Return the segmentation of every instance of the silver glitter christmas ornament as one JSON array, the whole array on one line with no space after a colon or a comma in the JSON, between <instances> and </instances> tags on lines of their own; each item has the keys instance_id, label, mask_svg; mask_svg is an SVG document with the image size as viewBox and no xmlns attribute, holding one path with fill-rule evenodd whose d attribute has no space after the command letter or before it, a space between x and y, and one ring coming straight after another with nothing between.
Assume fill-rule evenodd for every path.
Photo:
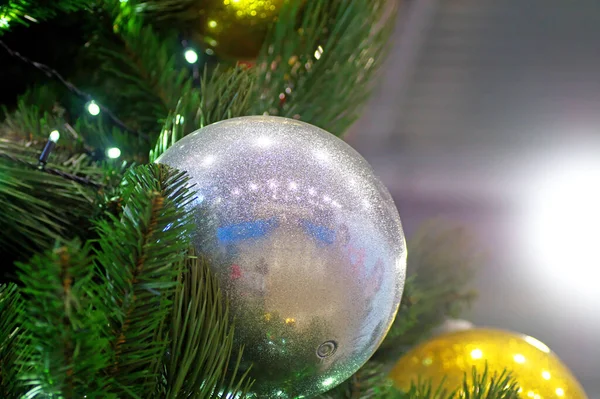
<instances>
[{"instance_id":1,"label":"silver glitter christmas ornament","mask_svg":"<svg viewBox=\"0 0 600 399\"><path fill-rule=\"evenodd\" d=\"M386 334L397 312L405 280L406 258L405 241L398 213L390 195L364 159L343 141L321 129L299 121L276 117L257 116L232 119L208 126L180 140L156 161L188 172L196 192L195 208L197 232L194 244L210 261L223 289L229 296L235 322L237 345L245 345L242 368L252 366L251 376L257 379L252 391L258 398L307 398L328 390L345 380L361 367L375 351Z\"/></svg>"}]
</instances>

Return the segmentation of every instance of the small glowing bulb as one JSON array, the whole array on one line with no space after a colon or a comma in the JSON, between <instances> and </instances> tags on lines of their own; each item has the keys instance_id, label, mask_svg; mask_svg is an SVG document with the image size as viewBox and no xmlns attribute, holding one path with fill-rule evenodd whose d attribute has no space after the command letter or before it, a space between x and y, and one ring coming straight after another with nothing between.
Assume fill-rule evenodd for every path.
<instances>
[{"instance_id":1,"label":"small glowing bulb","mask_svg":"<svg viewBox=\"0 0 600 399\"><path fill-rule=\"evenodd\" d=\"M10 18L9 18L5 16L0 16L0 28L8 27L9 25Z\"/></svg>"},{"instance_id":2,"label":"small glowing bulb","mask_svg":"<svg viewBox=\"0 0 600 399\"><path fill-rule=\"evenodd\" d=\"M557 395L558 396L564 396L564 390L561 388L556 388L555 392Z\"/></svg>"},{"instance_id":3,"label":"small glowing bulb","mask_svg":"<svg viewBox=\"0 0 600 399\"><path fill-rule=\"evenodd\" d=\"M184 56L186 60L189 64L193 64L197 62L198 60L198 55L196 51L192 49L187 49L184 54Z\"/></svg>"},{"instance_id":4,"label":"small glowing bulb","mask_svg":"<svg viewBox=\"0 0 600 399\"><path fill-rule=\"evenodd\" d=\"M550 380L551 376L550 372L546 371L543 371L542 373L542 377L546 380Z\"/></svg>"},{"instance_id":5,"label":"small glowing bulb","mask_svg":"<svg viewBox=\"0 0 600 399\"><path fill-rule=\"evenodd\" d=\"M54 130L50 133L49 138L49 140L55 143L59 140L60 136L60 134L58 130Z\"/></svg>"},{"instance_id":6,"label":"small glowing bulb","mask_svg":"<svg viewBox=\"0 0 600 399\"><path fill-rule=\"evenodd\" d=\"M112 147L108 149L106 153L109 158L114 159L119 158L121 155L121 151L119 148L115 147Z\"/></svg>"},{"instance_id":7,"label":"small glowing bulb","mask_svg":"<svg viewBox=\"0 0 600 399\"><path fill-rule=\"evenodd\" d=\"M514 361L521 364L525 362L526 361L525 357L521 354L515 354L513 358L514 358Z\"/></svg>"},{"instance_id":8,"label":"small glowing bulb","mask_svg":"<svg viewBox=\"0 0 600 399\"><path fill-rule=\"evenodd\" d=\"M100 108L96 102L94 101L92 101L88 103L87 108L88 112L92 115L95 116L99 114L100 112Z\"/></svg>"},{"instance_id":9,"label":"small glowing bulb","mask_svg":"<svg viewBox=\"0 0 600 399\"><path fill-rule=\"evenodd\" d=\"M481 350L479 349L475 349L471 351L471 357L474 359L481 359L483 356L483 354Z\"/></svg>"},{"instance_id":10,"label":"small glowing bulb","mask_svg":"<svg viewBox=\"0 0 600 399\"><path fill-rule=\"evenodd\" d=\"M208 22L209 27L212 28L216 28L218 24L217 21L212 20Z\"/></svg>"},{"instance_id":11,"label":"small glowing bulb","mask_svg":"<svg viewBox=\"0 0 600 399\"><path fill-rule=\"evenodd\" d=\"M323 53L323 48L322 46L318 46L318 47L314 54L314 57L318 60L320 59Z\"/></svg>"}]
</instances>

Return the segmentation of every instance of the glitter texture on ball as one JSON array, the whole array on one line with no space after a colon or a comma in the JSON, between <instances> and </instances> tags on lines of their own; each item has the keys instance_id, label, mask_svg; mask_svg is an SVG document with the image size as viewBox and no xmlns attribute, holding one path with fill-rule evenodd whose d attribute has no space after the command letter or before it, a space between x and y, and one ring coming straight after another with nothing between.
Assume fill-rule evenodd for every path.
<instances>
[{"instance_id":1,"label":"glitter texture on ball","mask_svg":"<svg viewBox=\"0 0 600 399\"><path fill-rule=\"evenodd\" d=\"M228 295L235 323L236 345L245 345L242 370L252 365L251 376L257 379L252 391L258 398L307 398L328 390L348 378L364 364L383 340L397 312L405 280L406 258L405 241L398 213L389 193L363 158L346 143L324 130L296 120L274 117L257 116L231 119L208 126L181 139L156 161L188 172L197 197L193 203L196 227L195 248L208 258L224 292Z\"/></svg>"}]
</instances>

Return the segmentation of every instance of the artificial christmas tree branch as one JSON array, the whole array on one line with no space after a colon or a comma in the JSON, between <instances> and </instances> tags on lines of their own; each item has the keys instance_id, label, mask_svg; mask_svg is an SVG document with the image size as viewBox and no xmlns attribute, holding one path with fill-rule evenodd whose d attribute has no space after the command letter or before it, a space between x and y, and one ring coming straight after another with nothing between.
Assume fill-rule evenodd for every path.
<instances>
[{"instance_id":1,"label":"artificial christmas tree branch","mask_svg":"<svg viewBox=\"0 0 600 399\"><path fill-rule=\"evenodd\" d=\"M109 339L113 353L110 368L106 371L115 379L110 391L119 397L149 397L156 391L161 360L168 344L167 338L156 333L168 315L177 284L176 277L182 271L176 266L181 264L188 246L190 231L189 214L184 207L192 197L186 187L187 179L184 174L161 165L150 165L135 168L127 178L124 196L125 209L121 221L112 216L98 224L99 236L96 257L97 273L101 276L102 284L98 286L97 296L103 297L111 328Z\"/></svg>"},{"instance_id":2,"label":"artificial christmas tree branch","mask_svg":"<svg viewBox=\"0 0 600 399\"><path fill-rule=\"evenodd\" d=\"M233 327L229 322L229 311L227 302L223 297L217 279L210 271L206 260L195 255L191 249L185 261L184 271L179 278L180 285L175 296L171 318L167 324L170 342L163 368L164 385L158 397L170 399L194 397L195 398L213 398L224 392L228 392L231 397L244 396L252 384L246 377L247 371L242 377L237 377L241 353L233 354ZM237 356L233 369L228 374L227 369L232 355Z\"/></svg>"}]
</instances>

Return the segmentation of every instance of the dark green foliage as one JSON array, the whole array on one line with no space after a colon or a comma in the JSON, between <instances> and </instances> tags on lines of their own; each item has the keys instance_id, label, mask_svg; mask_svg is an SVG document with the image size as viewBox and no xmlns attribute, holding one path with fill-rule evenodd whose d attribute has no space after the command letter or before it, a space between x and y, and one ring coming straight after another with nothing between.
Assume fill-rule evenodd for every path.
<instances>
[{"instance_id":1,"label":"dark green foliage","mask_svg":"<svg viewBox=\"0 0 600 399\"><path fill-rule=\"evenodd\" d=\"M135 168L127 178L124 200L125 207L122 219L118 220L114 217L98 224L99 235L96 262L102 282L98 287L96 295L104 298L105 312L109 314L110 334L109 338L113 353L109 373L115 379L110 391L119 398L132 397L146 398L155 391L159 380L159 368L168 344L166 337L158 333L169 313L177 284L176 279L189 242L191 227L189 216L185 206L192 196L186 188L188 177L163 165L152 164Z\"/></svg>"},{"instance_id":2,"label":"dark green foliage","mask_svg":"<svg viewBox=\"0 0 600 399\"><path fill-rule=\"evenodd\" d=\"M222 392L229 392L233 398L239 393L244 395L251 384L245 376L237 377L241 351L234 355L233 350L233 326L229 324L229 310L220 290L217 278L211 274L206 260L195 256L191 251L184 265L185 272L179 276L180 287L176 293L171 318L168 323L170 343L164 363L162 384L158 397L167 399L184 398L216 398ZM237 360L231 372L228 376L226 371L232 356Z\"/></svg>"},{"instance_id":3,"label":"dark green foliage","mask_svg":"<svg viewBox=\"0 0 600 399\"><path fill-rule=\"evenodd\" d=\"M21 291L27 299L25 310L26 314L22 322L28 336L28 340L22 340L15 350L22 351L33 349L27 358L22 359L25 368L20 372L20 378L26 387L28 397L50 397L54 396L68 398L104 398L103 390L111 382L101 371L109 365L108 347L109 343L106 337L107 321L106 314L101 310L103 298L95 295L90 289L93 269L90 264L89 248L81 248L76 242L59 246L43 255L36 255L27 263L19 265L19 277L24 286Z\"/></svg>"},{"instance_id":4,"label":"dark green foliage","mask_svg":"<svg viewBox=\"0 0 600 399\"><path fill-rule=\"evenodd\" d=\"M470 376L465 373L462 387L454 391L448 392L444 387L443 381L438 387L432 387L430 383L426 381L420 381L416 384L413 384L408 392L404 393L400 393L390 398L399 399L498 399L519 399L519 387L515 379L506 371L499 374L489 374L487 367L482 370L478 370L474 367Z\"/></svg>"},{"instance_id":5,"label":"dark green foliage","mask_svg":"<svg viewBox=\"0 0 600 399\"><path fill-rule=\"evenodd\" d=\"M410 276L406 284L400 309L393 325L375 357L380 360L386 359L391 360L397 359L407 348L427 336L428 332L449 317L457 317L460 313L476 296L468 287L474 273L482 259L474 247L474 242L464 229L436 221L433 221L423 227L407 244L409 253L408 262L408 272Z\"/></svg>"},{"instance_id":6,"label":"dark green foliage","mask_svg":"<svg viewBox=\"0 0 600 399\"><path fill-rule=\"evenodd\" d=\"M17 349L19 340L24 339L24 329L21 325L21 317L23 309L23 302L15 284L8 285L0 285L0 397L6 399L17 398L16 392L18 384L17 377L17 373L20 367L19 362L21 358L26 357L33 348L27 347L24 352Z\"/></svg>"},{"instance_id":7,"label":"dark green foliage","mask_svg":"<svg viewBox=\"0 0 600 399\"><path fill-rule=\"evenodd\" d=\"M0 36L13 24L17 23L26 25L37 21L51 18L62 12L71 12L89 7L91 1L87 0L58 0L54 1L34 0L8 0L0 4Z\"/></svg>"},{"instance_id":8,"label":"dark green foliage","mask_svg":"<svg viewBox=\"0 0 600 399\"><path fill-rule=\"evenodd\" d=\"M0 250L26 253L46 248L57 239L68 239L83 233L89 223L88 217L94 213L94 202L96 189L36 169L38 152L32 149L16 145L8 141L0 139L0 218L3 222L3 227L0 232ZM67 168L57 165L50 165L47 167L68 172L84 171L85 159L70 159L71 164ZM81 174L94 179L99 176Z\"/></svg>"},{"instance_id":9,"label":"dark green foliage","mask_svg":"<svg viewBox=\"0 0 600 399\"><path fill-rule=\"evenodd\" d=\"M396 2L384 0L321 0L305 2L303 7L301 1L290 2L282 11L257 61L258 76L251 114L260 114L267 112L272 115L296 118L320 127L340 137L359 116L359 112L367 100L373 85L373 77L384 59L384 55L395 20Z\"/></svg>"}]
</instances>

